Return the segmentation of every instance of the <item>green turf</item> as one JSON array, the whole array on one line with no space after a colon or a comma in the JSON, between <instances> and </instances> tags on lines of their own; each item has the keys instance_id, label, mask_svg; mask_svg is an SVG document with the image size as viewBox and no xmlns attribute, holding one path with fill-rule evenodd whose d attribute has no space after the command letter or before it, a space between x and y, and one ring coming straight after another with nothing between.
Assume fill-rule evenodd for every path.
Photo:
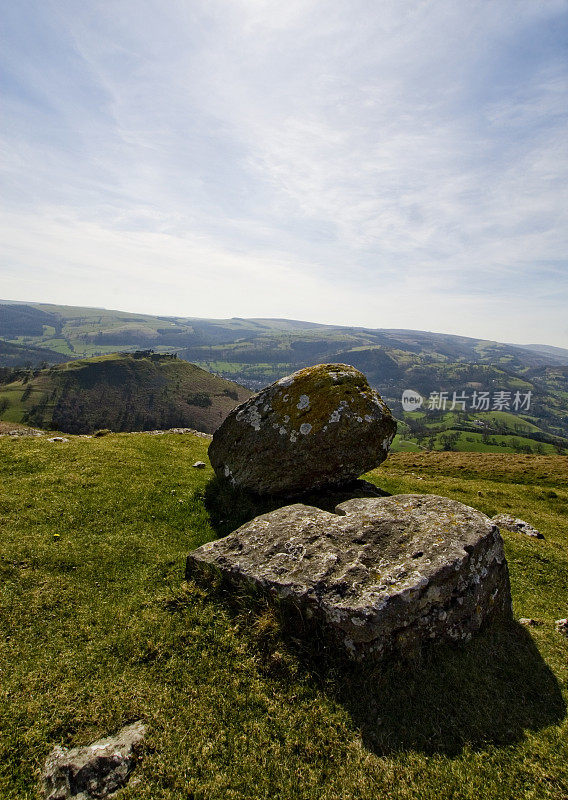
<instances>
[{"instance_id":1,"label":"green turf","mask_svg":"<svg viewBox=\"0 0 568 800\"><path fill-rule=\"evenodd\" d=\"M186 552L263 509L249 500L219 490L210 469L194 470L193 461L206 458L207 440L187 435L153 436L141 433L90 438L70 437L67 443L0 437L0 568L3 575L0 606L0 796L9 800L33 799L42 763L53 744L70 746L87 743L141 717L148 723L148 750L136 783L121 793L121 800L289 798L295 800L361 799L451 800L564 800L568 789L566 695L568 642L554 630L553 619L566 615L568 494L566 458L449 453L394 454L370 478L388 491L436 492L469 503L487 512L512 511L543 530L545 542L504 532L516 616L534 617L543 624L527 630L517 624L486 630L463 649L437 648L412 668L395 662L366 668L346 665L324 651L317 654L281 632L279 617L266 607L250 606L245 596L232 604L220 588L207 591L183 580Z\"/></svg>"}]
</instances>

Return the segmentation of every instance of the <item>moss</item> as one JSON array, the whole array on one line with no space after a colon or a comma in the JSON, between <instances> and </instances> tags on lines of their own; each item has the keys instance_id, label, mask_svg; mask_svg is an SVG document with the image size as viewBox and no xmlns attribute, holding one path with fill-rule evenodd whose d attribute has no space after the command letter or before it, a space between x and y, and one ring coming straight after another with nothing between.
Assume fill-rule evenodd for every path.
<instances>
[{"instance_id":1,"label":"moss","mask_svg":"<svg viewBox=\"0 0 568 800\"><path fill-rule=\"evenodd\" d=\"M279 385L270 402L272 408L278 417L293 430L298 430L301 424L308 423L312 426L311 432L316 433L329 423L333 412L341 409L341 404L347 402L349 410L353 415L363 417L369 413L369 404L375 402L380 396L372 390L363 374L349 365L335 364L314 365L294 373L293 380L289 385ZM382 412L390 416L390 412L381 400ZM304 396L309 397L309 404L304 406L300 399ZM284 422L285 416L289 416L289 421Z\"/></svg>"}]
</instances>

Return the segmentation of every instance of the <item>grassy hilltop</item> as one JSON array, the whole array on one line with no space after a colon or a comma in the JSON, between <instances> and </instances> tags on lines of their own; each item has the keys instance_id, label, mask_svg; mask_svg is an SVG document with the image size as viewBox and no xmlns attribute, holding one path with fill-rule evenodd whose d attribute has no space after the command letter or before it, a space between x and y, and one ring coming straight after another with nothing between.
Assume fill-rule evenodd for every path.
<instances>
[{"instance_id":1,"label":"grassy hilltop","mask_svg":"<svg viewBox=\"0 0 568 800\"><path fill-rule=\"evenodd\" d=\"M529 629L517 624L485 630L464 648L438 647L413 669L391 662L374 668L345 665L330 654L282 634L278 616L244 596L231 603L221 587L204 589L182 580L187 551L226 532L263 509L242 497L227 496L216 486L211 469L192 470L194 460L206 460L207 440L189 435L132 433L89 439L71 436L67 443L48 442L46 438L0 438L0 562L2 593L0 620L0 796L9 800L35 800L39 769L53 744L83 745L140 717L147 722L149 751L139 771L140 782L121 793L123 800L269 800L377 800L565 800L568 792L568 728L567 717L568 641L554 630L553 620L565 616L568 575L568 467L566 457L452 453L394 454L367 478L389 492L436 492L474 506L487 513L512 512L530 521L546 535L542 541L503 531L511 578L515 617L534 617L540 624Z\"/></svg>"},{"instance_id":2,"label":"grassy hilltop","mask_svg":"<svg viewBox=\"0 0 568 800\"><path fill-rule=\"evenodd\" d=\"M149 350L130 354L114 354L69 362L46 369L23 373L13 382L0 385L0 418L14 422L23 422L38 427L72 433L88 433L105 427L115 431L143 430L176 427L190 427L207 432L214 431L232 408L250 395L249 391L238 385L173 356L152 354Z\"/></svg>"}]
</instances>

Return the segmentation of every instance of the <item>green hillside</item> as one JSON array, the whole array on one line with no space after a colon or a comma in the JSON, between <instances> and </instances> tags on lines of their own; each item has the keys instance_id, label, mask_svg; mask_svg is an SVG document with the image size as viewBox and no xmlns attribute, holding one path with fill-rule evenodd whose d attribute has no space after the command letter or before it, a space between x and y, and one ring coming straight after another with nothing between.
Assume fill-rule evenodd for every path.
<instances>
[{"instance_id":1,"label":"green hillside","mask_svg":"<svg viewBox=\"0 0 568 800\"><path fill-rule=\"evenodd\" d=\"M49 364L64 363L69 357L55 351L42 347L20 345L0 339L0 370L5 368L34 367L45 366Z\"/></svg>"},{"instance_id":2,"label":"green hillside","mask_svg":"<svg viewBox=\"0 0 568 800\"><path fill-rule=\"evenodd\" d=\"M201 431L213 432L233 407L251 394L244 388L179 359L174 355L159 355L146 350L130 354L115 354L69 362L46 369L23 373L14 381L0 385L0 418L12 422L22 422L36 427L72 433L88 433L104 428L116 431L144 430L177 427L191 427Z\"/></svg>"},{"instance_id":3,"label":"green hillside","mask_svg":"<svg viewBox=\"0 0 568 800\"><path fill-rule=\"evenodd\" d=\"M0 337L22 346L47 347L71 357L97 356L106 353L151 348L158 353L177 353L179 357L256 391L284 375L314 363L347 362L362 370L387 402L402 424L393 449L473 449L492 452L568 452L568 350L540 345L519 346L466 337L420 331L357 328L326 325L289 320L231 318L226 320L152 316L105 310L40 304L0 304ZM451 409L452 394L466 394L471 401L474 392L490 392L490 409ZM516 391L530 395L529 408L492 408L495 392L511 392L511 402ZM403 412L400 398L405 389L412 389L424 396L423 415ZM446 409L428 409L428 400L432 392L447 392ZM507 412L500 420L495 416L503 411Z\"/></svg>"},{"instance_id":4,"label":"green hillside","mask_svg":"<svg viewBox=\"0 0 568 800\"><path fill-rule=\"evenodd\" d=\"M514 623L487 629L462 648L438 647L412 668L396 661L372 666L345 665L328 650L319 652L298 633L284 634L278 615L244 596L232 603L221 587L204 589L183 580L187 551L222 534L262 510L242 497L219 495L211 468L196 470L191 466L196 459L207 461L207 441L197 437L136 433L50 443L46 438L0 438L0 571L2 590L0 633L0 794L3 800L36 800L38 775L53 745L76 746L91 742L141 718L148 727L148 751L131 784L119 796L132 800L362 800L565 800L568 784L568 641L554 628L554 620L566 616L568 477L565 457L446 453L394 454L367 478L389 492L439 493L490 513L514 513L538 527L547 538L539 540L504 531L515 616L536 619L534 628Z\"/></svg>"}]
</instances>

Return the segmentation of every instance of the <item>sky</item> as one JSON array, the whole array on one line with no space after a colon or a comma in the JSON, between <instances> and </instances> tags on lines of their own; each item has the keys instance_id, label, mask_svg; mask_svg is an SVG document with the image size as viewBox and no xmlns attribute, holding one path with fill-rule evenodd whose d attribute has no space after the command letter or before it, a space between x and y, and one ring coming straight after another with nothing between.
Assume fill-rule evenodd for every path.
<instances>
[{"instance_id":1,"label":"sky","mask_svg":"<svg viewBox=\"0 0 568 800\"><path fill-rule=\"evenodd\" d=\"M509 342L568 346L568 101L568 0L220 0L1 0L2 117L0 127L2 159L0 299L103 307L151 314L208 317L282 317L337 324L438 331Z\"/></svg>"}]
</instances>

